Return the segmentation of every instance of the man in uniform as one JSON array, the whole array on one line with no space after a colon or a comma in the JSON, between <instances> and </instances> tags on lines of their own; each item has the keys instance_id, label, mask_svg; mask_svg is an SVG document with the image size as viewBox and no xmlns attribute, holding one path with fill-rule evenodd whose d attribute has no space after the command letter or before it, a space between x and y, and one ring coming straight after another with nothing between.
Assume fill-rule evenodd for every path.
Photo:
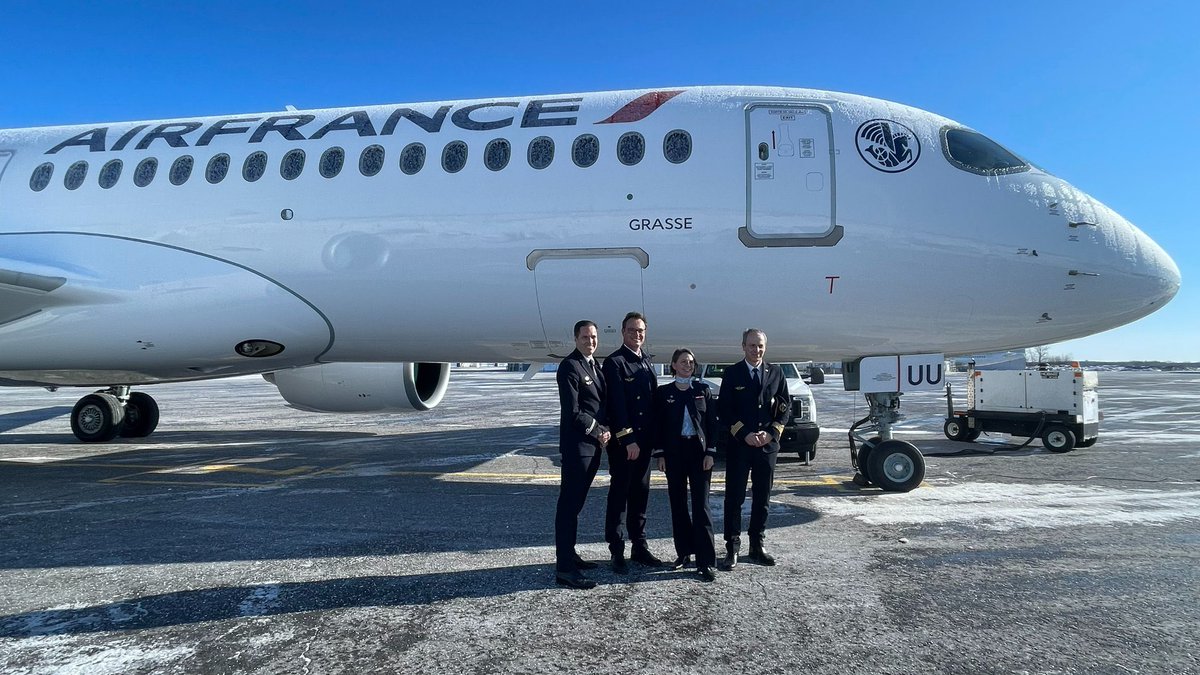
<instances>
[{"instance_id":1,"label":"man in uniform","mask_svg":"<svg viewBox=\"0 0 1200 675\"><path fill-rule=\"evenodd\" d=\"M753 484L751 515L748 532L750 539L750 561L771 567L776 561L765 549L765 531L769 499L780 441L790 414L791 401L782 369L764 361L767 340L764 332L758 329L748 329L743 334L742 343L745 359L725 369L718 399L719 422L731 435L727 456L724 526L727 553L720 565L721 569L732 570L737 565L740 546L741 514L749 476Z\"/></svg>"},{"instance_id":2,"label":"man in uniform","mask_svg":"<svg viewBox=\"0 0 1200 675\"><path fill-rule=\"evenodd\" d=\"M611 481L607 502L605 525L605 538L609 545L614 572L625 574L628 570L625 555L625 542L620 531L623 516L632 546L630 559L646 566L659 567L663 564L648 548L645 530L651 468L651 455L654 430L652 417L654 391L658 384L649 357L640 350L646 336L646 319L640 312L629 312L622 322L622 346L605 359L603 366L608 398L608 418L614 433L608 448L609 466Z\"/></svg>"},{"instance_id":3,"label":"man in uniform","mask_svg":"<svg viewBox=\"0 0 1200 675\"><path fill-rule=\"evenodd\" d=\"M560 428L561 478L555 521L556 567L556 583L578 589L589 589L595 587L595 582L583 576L579 570L597 567L595 563L582 560L575 549L577 538L578 518L601 460L601 448L609 442L611 435L606 424L605 385L593 358L598 345L598 330L593 322L585 320L575 323L574 330L576 349L560 363L556 376L561 408Z\"/></svg>"}]
</instances>

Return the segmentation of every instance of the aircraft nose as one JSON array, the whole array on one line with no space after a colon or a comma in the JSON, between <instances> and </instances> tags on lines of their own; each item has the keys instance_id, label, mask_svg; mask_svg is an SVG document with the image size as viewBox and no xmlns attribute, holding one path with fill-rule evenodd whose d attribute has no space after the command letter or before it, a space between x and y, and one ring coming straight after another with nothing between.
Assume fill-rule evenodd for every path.
<instances>
[{"instance_id":1,"label":"aircraft nose","mask_svg":"<svg viewBox=\"0 0 1200 675\"><path fill-rule=\"evenodd\" d=\"M1115 278L1116 287L1110 286L1110 291L1136 301L1136 306L1131 306L1132 320L1156 311L1172 299L1180 290L1181 278L1179 267L1166 251L1150 237L1123 217L1100 203L1094 201L1096 219L1093 223L1084 218L1077 229L1096 229L1095 236L1102 238L1107 260L1102 265L1105 269L1100 273Z\"/></svg>"}]
</instances>

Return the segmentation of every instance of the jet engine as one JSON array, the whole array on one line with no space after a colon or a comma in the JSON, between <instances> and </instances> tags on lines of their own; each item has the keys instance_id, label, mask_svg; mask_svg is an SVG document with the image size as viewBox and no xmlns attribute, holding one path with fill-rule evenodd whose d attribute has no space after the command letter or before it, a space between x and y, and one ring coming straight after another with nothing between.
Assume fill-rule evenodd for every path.
<instances>
[{"instance_id":1,"label":"jet engine","mask_svg":"<svg viewBox=\"0 0 1200 675\"><path fill-rule=\"evenodd\" d=\"M423 411L432 409L441 401L447 389L450 368L448 363L331 363L278 371L264 374L266 380L276 385L280 393L292 407L311 412L337 412L348 413L416 410Z\"/></svg>"}]
</instances>

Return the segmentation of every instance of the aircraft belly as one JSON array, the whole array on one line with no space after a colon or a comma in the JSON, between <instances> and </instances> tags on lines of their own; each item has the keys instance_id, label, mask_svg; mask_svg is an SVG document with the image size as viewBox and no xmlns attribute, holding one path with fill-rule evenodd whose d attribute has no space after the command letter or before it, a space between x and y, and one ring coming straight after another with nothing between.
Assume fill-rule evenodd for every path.
<instances>
[{"instance_id":1,"label":"aircraft belly","mask_svg":"<svg viewBox=\"0 0 1200 675\"><path fill-rule=\"evenodd\" d=\"M21 280L62 281L49 291L0 282L0 381L46 384L131 384L243 374L312 363L333 342L331 328L320 312L297 294L253 270L220 259L169 246L113 237L70 233L0 234L0 267L10 281ZM269 354L268 341L284 348L278 354L258 357L241 355L236 348L247 341L259 341L241 349L250 354Z\"/></svg>"}]
</instances>

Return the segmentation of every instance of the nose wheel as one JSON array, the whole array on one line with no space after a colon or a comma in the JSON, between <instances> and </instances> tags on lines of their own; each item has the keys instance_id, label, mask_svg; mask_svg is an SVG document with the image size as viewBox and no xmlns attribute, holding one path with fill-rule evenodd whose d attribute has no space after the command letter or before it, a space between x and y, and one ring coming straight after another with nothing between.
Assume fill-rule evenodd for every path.
<instances>
[{"instance_id":1,"label":"nose wheel","mask_svg":"<svg viewBox=\"0 0 1200 675\"><path fill-rule=\"evenodd\" d=\"M887 492L908 492L920 485L925 475L925 462L919 450L915 445L892 437L891 425L899 419L900 393L865 393L869 409L868 416L853 425L849 433L853 465L858 469L852 481L861 486L874 485Z\"/></svg>"},{"instance_id":2,"label":"nose wheel","mask_svg":"<svg viewBox=\"0 0 1200 675\"><path fill-rule=\"evenodd\" d=\"M71 427L76 438L85 443L109 442L118 436L127 437L146 437L154 431L159 421L159 407L151 396L141 392L130 392L128 387L122 386L100 391L83 397L75 405L71 414Z\"/></svg>"}]
</instances>

